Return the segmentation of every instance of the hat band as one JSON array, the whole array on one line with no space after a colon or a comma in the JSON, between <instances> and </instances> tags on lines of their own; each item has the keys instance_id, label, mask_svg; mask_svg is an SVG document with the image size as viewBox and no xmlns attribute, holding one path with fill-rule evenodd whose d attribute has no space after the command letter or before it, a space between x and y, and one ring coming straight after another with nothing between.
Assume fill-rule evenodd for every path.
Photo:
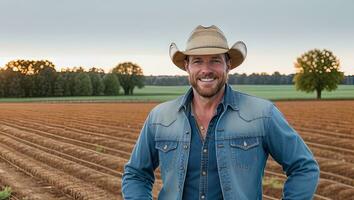
<instances>
[{"instance_id":1,"label":"hat band","mask_svg":"<svg viewBox=\"0 0 354 200\"><path fill-rule=\"evenodd\" d=\"M188 51L196 49L209 48L216 48L228 50L228 48L226 48L218 46L204 46L200 47L197 47L191 48L186 51Z\"/></svg>"}]
</instances>

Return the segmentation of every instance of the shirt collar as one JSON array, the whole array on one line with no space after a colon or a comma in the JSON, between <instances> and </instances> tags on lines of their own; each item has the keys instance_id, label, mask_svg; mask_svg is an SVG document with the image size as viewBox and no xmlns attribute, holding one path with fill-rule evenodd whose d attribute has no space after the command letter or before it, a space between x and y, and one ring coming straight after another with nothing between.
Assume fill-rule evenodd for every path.
<instances>
[{"instance_id":1,"label":"shirt collar","mask_svg":"<svg viewBox=\"0 0 354 200\"><path fill-rule=\"evenodd\" d=\"M225 84L225 91L223 99L221 101L222 106L223 104L224 110L229 106L233 109L236 110L238 110L238 104L237 106L238 99L238 95L234 93L230 85L229 84ZM183 97L183 98L179 107L178 106L178 111L183 108L186 110L188 105L190 102L193 96L193 90L191 86L189 89Z\"/></svg>"}]
</instances>

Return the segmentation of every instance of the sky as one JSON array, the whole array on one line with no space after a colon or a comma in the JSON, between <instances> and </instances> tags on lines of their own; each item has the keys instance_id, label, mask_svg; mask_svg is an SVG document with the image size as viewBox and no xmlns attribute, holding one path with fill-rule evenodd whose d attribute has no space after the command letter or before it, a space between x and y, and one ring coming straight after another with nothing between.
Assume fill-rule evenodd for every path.
<instances>
[{"instance_id":1,"label":"sky","mask_svg":"<svg viewBox=\"0 0 354 200\"><path fill-rule=\"evenodd\" d=\"M173 65L168 54L168 49L171 42L175 42L180 50L185 50L187 40L192 30L199 25L207 26L216 25L224 32L230 47L237 41L242 41L246 43L248 51L247 57L243 64L230 72L251 74L265 72L269 74L277 71L283 74L295 73L294 63L299 56L307 51L315 48L331 50L339 59L341 64L341 70L347 75L354 75L354 1L350 0L335 1L331 0L298 0L294 1L274 0L251 0L247 1L231 0L181 0L177 1L161 0L140 1L100 0L0 0L0 67L4 67L8 61L19 59L41 60L46 58L54 63L59 72L61 68L83 66L84 68L99 67L108 72L119 63L129 61L141 66L145 75L188 75L184 71Z\"/></svg>"}]
</instances>

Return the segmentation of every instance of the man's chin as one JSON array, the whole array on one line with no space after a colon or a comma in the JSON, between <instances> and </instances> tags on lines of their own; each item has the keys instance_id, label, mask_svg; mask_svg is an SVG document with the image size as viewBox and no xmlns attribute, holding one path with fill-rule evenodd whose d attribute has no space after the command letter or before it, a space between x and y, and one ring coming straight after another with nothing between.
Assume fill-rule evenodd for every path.
<instances>
[{"instance_id":1,"label":"man's chin","mask_svg":"<svg viewBox=\"0 0 354 200\"><path fill-rule=\"evenodd\" d=\"M197 93L201 96L205 98L209 98L215 96L218 92L217 88L203 88L200 87L196 88Z\"/></svg>"}]
</instances>

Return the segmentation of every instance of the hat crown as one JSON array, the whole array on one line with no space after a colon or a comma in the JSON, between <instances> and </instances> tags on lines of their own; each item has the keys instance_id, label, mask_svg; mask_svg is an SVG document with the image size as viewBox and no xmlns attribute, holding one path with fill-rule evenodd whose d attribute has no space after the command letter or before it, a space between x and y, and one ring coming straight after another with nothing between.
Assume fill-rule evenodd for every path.
<instances>
[{"instance_id":1,"label":"hat crown","mask_svg":"<svg viewBox=\"0 0 354 200\"><path fill-rule=\"evenodd\" d=\"M223 33L219 28L214 25L207 27L205 27L200 25L194 29L190 35L189 39L187 41L186 47L186 51L188 51L201 48L214 48L229 49L227 40Z\"/></svg>"},{"instance_id":2,"label":"hat crown","mask_svg":"<svg viewBox=\"0 0 354 200\"><path fill-rule=\"evenodd\" d=\"M177 66L183 70L185 70L185 60L187 56L200 55L209 55L222 54L227 53L230 58L230 63L229 70L233 69L241 64L244 60L247 54L247 49L245 44L241 41L234 43L229 49L227 40L223 32L219 28L214 25L206 27L199 25L192 31L187 41L186 50L181 52L177 47L175 43L171 43L169 50L169 52L172 62Z\"/></svg>"}]
</instances>

